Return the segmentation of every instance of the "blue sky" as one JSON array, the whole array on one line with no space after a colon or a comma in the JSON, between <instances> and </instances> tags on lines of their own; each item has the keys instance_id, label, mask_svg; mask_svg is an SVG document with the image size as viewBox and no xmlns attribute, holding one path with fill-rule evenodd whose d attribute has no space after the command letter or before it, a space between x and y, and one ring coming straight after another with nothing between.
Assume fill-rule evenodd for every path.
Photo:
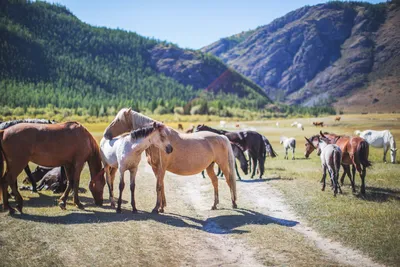
<instances>
[{"instance_id":1,"label":"blue sky","mask_svg":"<svg viewBox=\"0 0 400 267\"><path fill-rule=\"evenodd\" d=\"M81 20L92 25L113 28L119 28L135 32L141 35L175 43L184 48L198 49L222 38L270 23L274 19L280 17L293 10L306 5L313 5L328 1L318 0L249 0L245 1L227 0L132 0L50 0L47 2L54 2L64 5ZM367 2L376 3L383 1L372 0Z\"/></svg>"}]
</instances>

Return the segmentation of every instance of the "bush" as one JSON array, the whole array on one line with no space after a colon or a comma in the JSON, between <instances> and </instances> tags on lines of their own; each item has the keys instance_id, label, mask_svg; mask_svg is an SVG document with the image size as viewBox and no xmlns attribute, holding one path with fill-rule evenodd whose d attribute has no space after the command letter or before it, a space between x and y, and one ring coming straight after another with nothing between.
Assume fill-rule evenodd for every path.
<instances>
[{"instance_id":1,"label":"bush","mask_svg":"<svg viewBox=\"0 0 400 267\"><path fill-rule=\"evenodd\" d=\"M159 115L167 114L170 113L170 110L167 108L163 106L159 105L154 111L153 113Z\"/></svg>"},{"instance_id":2,"label":"bush","mask_svg":"<svg viewBox=\"0 0 400 267\"><path fill-rule=\"evenodd\" d=\"M179 115L183 115L184 113L184 108L182 107L175 107L174 109L174 113Z\"/></svg>"},{"instance_id":3,"label":"bush","mask_svg":"<svg viewBox=\"0 0 400 267\"><path fill-rule=\"evenodd\" d=\"M14 116L21 116L25 114L24 109L25 108L18 107L14 109L12 113Z\"/></svg>"},{"instance_id":4,"label":"bush","mask_svg":"<svg viewBox=\"0 0 400 267\"><path fill-rule=\"evenodd\" d=\"M193 115L197 115L202 113L200 113L201 109L201 105L195 105L197 106L193 106L190 110L190 114Z\"/></svg>"}]
</instances>

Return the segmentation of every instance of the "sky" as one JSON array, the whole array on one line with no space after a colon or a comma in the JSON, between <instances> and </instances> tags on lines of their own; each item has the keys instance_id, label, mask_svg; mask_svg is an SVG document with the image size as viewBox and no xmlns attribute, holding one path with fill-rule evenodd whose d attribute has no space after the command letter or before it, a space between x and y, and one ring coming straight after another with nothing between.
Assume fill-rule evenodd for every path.
<instances>
[{"instance_id":1,"label":"sky","mask_svg":"<svg viewBox=\"0 0 400 267\"><path fill-rule=\"evenodd\" d=\"M96 0L48 0L48 2L57 3L65 6L81 20L94 26L104 26L110 28L118 28L138 33L140 35L174 43L183 48L199 49L223 38L267 24L291 11L306 5L313 5L328 1L320 0L245 0L240 1L234 0ZM376 3L383 1L371 0L367 2Z\"/></svg>"}]
</instances>

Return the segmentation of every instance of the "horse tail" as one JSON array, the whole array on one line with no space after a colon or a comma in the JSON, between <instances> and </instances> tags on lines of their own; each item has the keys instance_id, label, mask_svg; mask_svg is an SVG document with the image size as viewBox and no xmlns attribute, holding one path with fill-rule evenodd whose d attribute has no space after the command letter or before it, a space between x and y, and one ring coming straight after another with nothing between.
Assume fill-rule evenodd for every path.
<instances>
[{"instance_id":1,"label":"horse tail","mask_svg":"<svg viewBox=\"0 0 400 267\"><path fill-rule=\"evenodd\" d=\"M277 153L273 150L272 146L268 140L265 136L262 136L262 137L266 150L271 157L273 158L277 156Z\"/></svg>"},{"instance_id":2,"label":"horse tail","mask_svg":"<svg viewBox=\"0 0 400 267\"><path fill-rule=\"evenodd\" d=\"M235 163L235 158L231 144L228 138L224 136L226 141L225 140L228 149L228 153L229 169L230 169L229 173L229 177L226 177L227 181L229 178L229 183L231 188L232 200L235 201L237 200L236 187L236 182Z\"/></svg>"},{"instance_id":3,"label":"horse tail","mask_svg":"<svg viewBox=\"0 0 400 267\"><path fill-rule=\"evenodd\" d=\"M335 149L333 154L333 160L334 168L335 178L336 176L338 177L341 164L341 161L342 155L340 150Z\"/></svg>"},{"instance_id":4,"label":"horse tail","mask_svg":"<svg viewBox=\"0 0 400 267\"><path fill-rule=\"evenodd\" d=\"M372 165L372 163L368 160L369 152L369 144L364 140L360 142L357 149L359 153L359 158L360 162L365 168L373 166Z\"/></svg>"}]
</instances>

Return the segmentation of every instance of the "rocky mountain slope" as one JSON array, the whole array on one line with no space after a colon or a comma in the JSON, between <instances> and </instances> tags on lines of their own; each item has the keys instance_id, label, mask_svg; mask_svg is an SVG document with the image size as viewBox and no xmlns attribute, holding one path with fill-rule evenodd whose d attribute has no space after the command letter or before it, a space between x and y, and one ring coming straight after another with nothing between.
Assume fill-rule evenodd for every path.
<instances>
[{"instance_id":1,"label":"rocky mountain slope","mask_svg":"<svg viewBox=\"0 0 400 267\"><path fill-rule=\"evenodd\" d=\"M201 50L218 56L227 64L261 86L271 98L289 103L294 103L309 106L334 102L374 84L379 80L390 78L391 84L389 95L394 95L400 88L393 80L399 80L400 54L400 37L399 20L400 13L399 8L392 4L378 4L374 5L360 2L343 2L335 1L324 4L303 7L249 33L240 42L234 43L230 42L228 37L201 49Z\"/></svg>"}]
</instances>

